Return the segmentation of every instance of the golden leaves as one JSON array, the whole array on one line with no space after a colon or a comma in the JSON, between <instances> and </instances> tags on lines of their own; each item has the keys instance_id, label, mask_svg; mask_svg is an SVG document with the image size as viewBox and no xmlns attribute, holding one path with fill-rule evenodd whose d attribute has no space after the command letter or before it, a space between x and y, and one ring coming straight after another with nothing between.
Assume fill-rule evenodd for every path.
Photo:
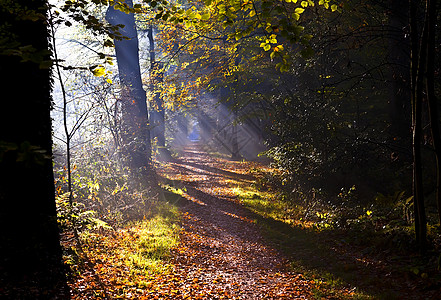
<instances>
[{"instance_id":1,"label":"golden leaves","mask_svg":"<svg viewBox=\"0 0 441 300\"><path fill-rule=\"evenodd\" d=\"M236 202L235 195L251 186L253 170L260 166L256 163L223 160L210 158L202 153L189 151L188 155L199 156L187 162L163 163L158 171L165 181L181 181L183 186L179 186L179 195L187 198L210 204L202 206L193 204L193 201L187 201L192 208L181 212L181 227L176 230L170 230L178 220L168 222L166 218L157 217L127 226L116 231L102 232L89 232L82 253L77 253L81 260L88 262L83 266L77 264L72 267L75 271L70 283L74 299L241 299L263 294L269 299L315 298L313 292L319 288L320 281L308 278L299 273L282 271L275 262L281 265L283 261L278 257L278 253L261 242L252 228L253 221ZM163 246L155 244L157 239L170 236L179 233L179 243L174 244L169 253L170 260L158 260L158 267L154 270L142 265L141 260ZM213 223L209 221L214 218L222 218L224 223ZM214 214L207 216L207 209ZM250 191L253 199L255 191Z\"/></svg>"}]
</instances>

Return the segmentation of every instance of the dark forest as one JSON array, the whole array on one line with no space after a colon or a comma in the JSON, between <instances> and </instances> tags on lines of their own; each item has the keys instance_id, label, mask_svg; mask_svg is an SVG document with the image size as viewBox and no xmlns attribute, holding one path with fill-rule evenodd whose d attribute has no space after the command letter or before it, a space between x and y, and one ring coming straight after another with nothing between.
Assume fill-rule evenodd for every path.
<instances>
[{"instance_id":1,"label":"dark forest","mask_svg":"<svg viewBox=\"0 0 441 300\"><path fill-rule=\"evenodd\" d=\"M0 109L0 299L441 299L441 59L441 2L436 0L182 0L0 0L0 84L4 92Z\"/></svg>"}]
</instances>

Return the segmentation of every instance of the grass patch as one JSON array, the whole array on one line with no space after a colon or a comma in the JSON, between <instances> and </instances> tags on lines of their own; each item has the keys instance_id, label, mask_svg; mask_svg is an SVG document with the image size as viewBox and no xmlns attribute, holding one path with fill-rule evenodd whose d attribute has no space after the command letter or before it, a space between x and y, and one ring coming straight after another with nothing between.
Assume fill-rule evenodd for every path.
<instances>
[{"instance_id":1,"label":"grass patch","mask_svg":"<svg viewBox=\"0 0 441 300\"><path fill-rule=\"evenodd\" d=\"M72 299L137 299L146 293L146 287L157 286L156 279L172 273L173 267L168 261L172 249L178 245L180 229L180 215L177 207L167 202L156 202L150 204L150 210L143 219L129 222L115 229L88 230L81 233L81 248L76 247L72 244L64 243L65 261L70 267L69 285L72 291Z\"/></svg>"},{"instance_id":2,"label":"grass patch","mask_svg":"<svg viewBox=\"0 0 441 300\"><path fill-rule=\"evenodd\" d=\"M353 288L360 281L357 277L360 266L355 262L342 263L338 253L334 252L332 237L326 236L327 232L322 232L315 227L313 222L307 222L301 218L304 208L282 197L271 189L262 191L251 185L237 182L230 182L234 186L233 191L243 205L255 213L257 221L267 239L269 240L290 257L292 271L302 273L315 282L317 287L314 292L316 298L349 299L375 299L372 293Z\"/></svg>"},{"instance_id":3,"label":"grass patch","mask_svg":"<svg viewBox=\"0 0 441 300\"><path fill-rule=\"evenodd\" d=\"M179 242L179 228L178 224L179 220L177 208L168 204L164 204L159 214L148 220L145 220L132 224L128 230L131 233L135 236L135 240L129 239L125 241L130 250L128 256L129 266L150 273L155 273L163 271L167 267L164 261L169 258L170 252Z\"/></svg>"},{"instance_id":4,"label":"grass patch","mask_svg":"<svg viewBox=\"0 0 441 300\"><path fill-rule=\"evenodd\" d=\"M232 188L233 192L248 209L265 218L268 218L288 224L294 224L299 212L299 207L281 199L272 192L268 191L260 191L249 185L242 185Z\"/></svg>"},{"instance_id":5,"label":"grass patch","mask_svg":"<svg viewBox=\"0 0 441 300\"><path fill-rule=\"evenodd\" d=\"M341 205L323 202L316 199L307 200L302 197L296 200L290 196L291 190L283 191L279 183L273 185L271 180L278 177L273 172L249 168L256 179L253 184L239 181L229 181L232 190L242 204L255 214L256 221L266 238L289 257L293 271L302 273L316 283L317 288L314 292L317 299L325 298L338 299L402 299L403 295L414 298L418 289L424 289L428 299L435 294L439 284L440 272L436 268L439 255L434 250L423 258L421 263L417 264L418 255L413 252L412 228L403 218L403 203L407 204L407 199L399 199L388 205L372 205L368 207L347 205L357 200L352 189L346 190L339 194ZM429 237L435 237L440 228L429 227ZM400 197L392 196L383 196L383 201ZM403 277L407 283L407 288L403 289Z\"/></svg>"}]
</instances>

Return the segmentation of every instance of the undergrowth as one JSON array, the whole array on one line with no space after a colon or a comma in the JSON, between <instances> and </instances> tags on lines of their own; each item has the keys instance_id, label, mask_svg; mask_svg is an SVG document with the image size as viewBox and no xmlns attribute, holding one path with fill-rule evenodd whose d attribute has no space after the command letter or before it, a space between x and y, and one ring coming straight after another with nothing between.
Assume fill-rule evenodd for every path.
<instances>
[{"instance_id":1,"label":"undergrowth","mask_svg":"<svg viewBox=\"0 0 441 300\"><path fill-rule=\"evenodd\" d=\"M63 250L63 256L67 270L68 282L74 299L139 299L149 292L151 286L156 286L152 282L172 272L173 266L169 263L170 253L179 243L180 217L175 201L158 197L159 188L155 189L144 180L138 181L132 176L118 152L104 143L85 145L75 153L71 168L73 193L71 198L68 192L68 182L67 169L61 156L57 158L54 164L58 220L61 233L61 242Z\"/></svg>"},{"instance_id":2,"label":"undergrowth","mask_svg":"<svg viewBox=\"0 0 441 300\"><path fill-rule=\"evenodd\" d=\"M130 221L115 228L108 226L95 226L91 223L79 231L79 238L77 242L69 231L63 233L64 261L69 267L69 283L74 299L92 299L109 298L136 299L145 293L152 284L151 282L159 275L169 274L172 270L172 266L168 262L170 252L179 242L179 214L176 206L162 202L154 202L143 219Z\"/></svg>"},{"instance_id":3,"label":"undergrowth","mask_svg":"<svg viewBox=\"0 0 441 300\"><path fill-rule=\"evenodd\" d=\"M334 295L338 298L365 299L399 299L401 294L400 285L388 286L394 279L385 282L380 275L360 276L362 272L377 272L376 268L384 268L385 273L398 274L407 280L420 287L429 291L434 291L439 288L441 280L439 261L439 228L429 225L429 237L432 248L424 258L418 255L413 235L411 198L406 197L402 191L388 195L378 194L370 204L364 204L357 199L357 190L355 186L343 190L332 200L325 201L318 190L305 194L283 182L283 174L277 170L268 170L255 168L249 172L256 176L256 181L251 185L236 181L231 183L237 196L243 204L257 215L257 221L267 237L289 256L294 270L302 272L313 278L320 283L316 294L317 298ZM341 288L352 291L341 294Z\"/></svg>"}]
</instances>

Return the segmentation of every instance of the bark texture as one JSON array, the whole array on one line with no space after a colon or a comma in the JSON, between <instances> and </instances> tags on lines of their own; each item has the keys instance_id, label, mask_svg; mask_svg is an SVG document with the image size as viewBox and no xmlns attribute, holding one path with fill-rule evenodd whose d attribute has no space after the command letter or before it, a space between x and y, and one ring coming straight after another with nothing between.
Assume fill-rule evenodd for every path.
<instances>
[{"instance_id":1,"label":"bark texture","mask_svg":"<svg viewBox=\"0 0 441 300\"><path fill-rule=\"evenodd\" d=\"M47 27L47 13L46 0L20 0L14 2L14 7L5 3L0 4L0 22L2 33L5 38L0 49L0 85L5 96L10 95L1 102L0 116L0 277L1 293L12 299L33 298L60 299L69 297L63 269L56 216L54 180L52 166L51 120L50 116L51 102L51 82L49 34Z\"/></svg>"}]
</instances>

